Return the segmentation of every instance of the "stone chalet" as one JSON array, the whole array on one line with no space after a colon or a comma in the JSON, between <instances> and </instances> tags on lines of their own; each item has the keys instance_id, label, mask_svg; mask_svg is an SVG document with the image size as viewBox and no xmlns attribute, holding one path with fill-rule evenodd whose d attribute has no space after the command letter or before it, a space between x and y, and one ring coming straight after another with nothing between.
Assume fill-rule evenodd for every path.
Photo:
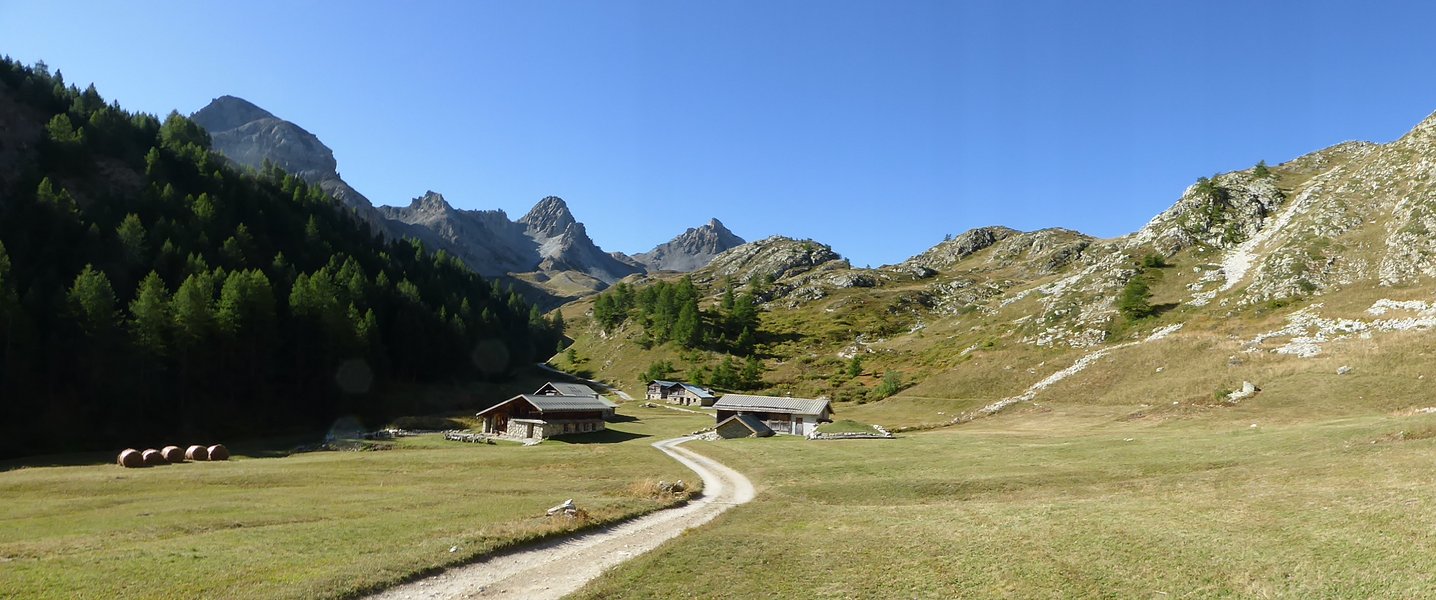
<instances>
[{"instance_id":1,"label":"stone chalet","mask_svg":"<svg viewBox=\"0 0 1436 600\"><path fill-rule=\"evenodd\" d=\"M547 382L536 391L533 395L548 396L589 397L597 398L609 407L604 417L612 418L618 405L608 400L586 385L574 383L563 383Z\"/></svg>"},{"instance_id":2,"label":"stone chalet","mask_svg":"<svg viewBox=\"0 0 1436 600\"><path fill-rule=\"evenodd\" d=\"M831 422L832 409L827 399L816 399L728 394L719 399L713 406L717 411L716 423L721 424L733 417L742 415L755 417L774 432L782 434L809 435L823 422Z\"/></svg>"},{"instance_id":3,"label":"stone chalet","mask_svg":"<svg viewBox=\"0 0 1436 600\"><path fill-rule=\"evenodd\" d=\"M523 394L512 398L480 412L475 415L482 418L481 432L490 436L519 440L547 439L554 436L602 431L607 427L603 415L612 413L611 403L594 396L572 396Z\"/></svg>"},{"instance_id":4,"label":"stone chalet","mask_svg":"<svg viewBox=\"0 0 1436 600\"><path fill-rule=\"evenodd\" d=\"M649 382L646 395L646 400L664 400L671 404L675 404L691 406L712 406L717 400L717 396L709 389L688 383L659 380Z\"/></svg>"}]
</instances>

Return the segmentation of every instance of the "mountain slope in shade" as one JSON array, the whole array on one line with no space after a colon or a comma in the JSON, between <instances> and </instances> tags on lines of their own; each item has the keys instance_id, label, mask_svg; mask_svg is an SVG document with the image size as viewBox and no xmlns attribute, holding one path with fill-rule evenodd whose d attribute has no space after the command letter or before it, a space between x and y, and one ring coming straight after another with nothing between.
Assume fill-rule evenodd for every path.
<instances>
[{"instance_id":1,"label":"mountain slope in shade","mask_svg":"<svg viewBox=\"0 0 1436 600\"><path fill-rule=\"evenodd\" d=\"M259 169L266 159L311 184L317 184L328 193L356 212L359 217L378 230L393 234L400 233L389 228L368 199L352 187L339 176L332 150L321 142L318 137L292 122L286 121L243 99L226 95L212 100L210 104L191 115L191 119L209 132L214 150L243 166Z\"/></svg>"},{"instance_id":2,"label":"mountain slope in shade","mask_svg":"<svg viewBox=\"0 0 1436 600\"><path fill-rule=\"evenodd\" d=\"M744 239L736 235L724 226L717 218L713 218L706 224L697 228L690 228L666 243L657 246L651 251L634 255L631 259L651 271L661 270L666 271L690 272L706 266L717 256L725 251L746 243Z\"/></svg>"}]
</instances>

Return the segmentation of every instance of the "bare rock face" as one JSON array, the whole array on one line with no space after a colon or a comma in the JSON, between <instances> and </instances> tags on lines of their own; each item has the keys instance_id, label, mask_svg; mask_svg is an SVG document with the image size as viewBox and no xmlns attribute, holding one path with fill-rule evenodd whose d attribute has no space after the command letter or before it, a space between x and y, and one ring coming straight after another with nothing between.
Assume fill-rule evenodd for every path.
<instances>
[{"instance_id":1,"label":"bare rock face","mask_svg":"<svg viewBox=\"0 0 1436 600\"><path fill-rule=\"evenodd\" d=\"M775 281L805 273L827 264L841 261L841 257L828 246L809 240L797 240L781 236L773 236L760 241L742 245L727 251L714 258L701 274L695 276L695 281L700 283L716 281L731 277L739 283L746 283L752 280L766 277Z\"/></svg>"},{"instance_id":2,"label":"bare rock face","mask_svg":"<svg viewBox=\"0 0 1436 600\"><path fill-rule=\"evenodd\" d=\"M400 233L390 228L368 199L340 178L333 152L313 134L293 123L282 119L243 99L226 95L212 100L210 104L189 117L209 132L212 142L212 149L242 166L259 169L266 160L311 184L316 184L353 211L373 228L392 235Z\"/></svg>"},{"instance_id":3,"label":"bare rock face","mask_svg":"<svg viewBox=\"0 0 1436 600\"><path fill-rule=\"evenodd\" d=\"M941 271L970 256L993 245L999 241L1020 233L1004 226L976 228L963 233L952 239L944 241L924 252L905 261L902 266L911 269L925 268L937 271Z\"/></svg>"},{"instance_id":4,"label":"bare rock face","mask_svg":"<svg viewBox=\"0 0 1436 600\"><path fill-rule=\"evenodd\" d=\"M537 244L537 250L540 260L537 271L578 271L610 285L628 275L644 272L643 268L634 266L620 260L598 247L587 234L584 225L575 219L564 200L554 195L543 199L516 223L524 227L524 234Z\"/></svg>"},{"instance_id":5,"label":"bare rock face","mask_svg":"<svg viewBox=\"0 0 1436 600\"><path fill-rule=\"evenodd\" d=\"M690 228L670 241L655 247L653 250L633 256L632 260L643 265L650 271L662 270L684 272L691 272L708 265L717 255L747 242L727 229L718 219L714 218L699 228Z\"/></svg>"},{"instance_id":6,"label":"bare rock face","mask_svg":"<svg viewBox=\"0 0 1436 600\"><path fill-rule=\"evenodd\" d=\"M642 267L626 263L600 249L587 235L583 225L575 219L562 198L546 197L518 221L510 221L502 210L462 210L453 208L440 194L431 191L413 200L408 207L379 207L385 217L411 226L412 233L431 247L445 250L461 259L475 271L487 276L500 276L516 273L540 273L546 277L565 272L580 272L607 285L625 276L643 271Z\"/></svg>"},{"instance_id":7,"label":"bare rock face","mask_svg":"<svg viewBox=\"0 0 1436 600\"><path fill-rule=\"evenodd\" d=\"M532 240L523 234L522 228L509 220L502 210L460 210L452 207L441 194L430 191L415 199L406 207L381 206L378 210L384 217L409 226L405 233L421 240L431 249L442 249L459 258L472 269L482 275L492 277L502 276L512 272L526 272L534 269L540 259Z\"/></svg>"}]
</instances>

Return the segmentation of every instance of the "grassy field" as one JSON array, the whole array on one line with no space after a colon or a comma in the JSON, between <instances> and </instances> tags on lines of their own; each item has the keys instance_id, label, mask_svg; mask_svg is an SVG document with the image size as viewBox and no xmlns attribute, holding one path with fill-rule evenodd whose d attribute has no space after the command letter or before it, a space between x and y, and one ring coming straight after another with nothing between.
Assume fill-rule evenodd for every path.
<instances>
[{"instance_id":1,"label":"grassy field","mask_svg":"<svg viewBox=\"0 0 1436 600\"><path fill-rule=\"evenodd\" d=\"M1232 420L1151 424L1133 420L1094 428L1050 413L1025 412L880 443L861 441L813 443L791 437L700 443L692 447L729 464L740 465L761 489L757 500L604 576L580 594L586 598L760 597L1157 597L1161 598L1242 597L1422 597L1436 584L1436 472L1430 465L1436 446L1436 415L1377 415L1257 429Z\"/></svg>"},{"instance_id":2,"label":"grassy field","mask_svg":"<svg viewBox=\"0 0 1436 600\"><path fill-rule=\"evenodd\" d=\"M598 523L658 509L663 503L643 494L646 480L697 478L648 444L711 424L701 415L625 405L619 413L641 416L641 420L612 423L610 431L532 446L449 443L435 436L401 439L393 450L372 452L318 452L271 458L261 447L228 463L195 463L126 471L110 464L12 469L0 475L0 598L148 598L163 597L304 598L341 597L382 586L523 541L575 528L574 522L546 519L543 510L570 497Z\"/></svg>"}]
</instances>

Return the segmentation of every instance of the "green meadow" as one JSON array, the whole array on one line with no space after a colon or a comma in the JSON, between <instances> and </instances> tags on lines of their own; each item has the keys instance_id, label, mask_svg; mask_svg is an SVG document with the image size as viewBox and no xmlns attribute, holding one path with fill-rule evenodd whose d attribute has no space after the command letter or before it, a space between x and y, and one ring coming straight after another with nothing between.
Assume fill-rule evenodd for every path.
<instances>
[{"instance_id":1,"label":"green meadow","mask_svg":"<svg viewBox=\"0 0 1436 600\"><path fill-rule=\"evenodd\" d=\"M386 586L519 543L650 512L672 502L649 495L654 480L695 479L688 470L650 447L651 442L683 434L708 424L701 415L629 406L620 412L642 418L612 423L611 431L528 447L447 442L436 435L400 439L387 451L277 453L272 445L237 446L233 461L131 469L95 462L113 458L101 455L82 466L9 466L0 482L0 598L306 598L347 597ZM544 510L571 497L589 515L586 521L546 518Z\"/></svg>"}]
</instances>

